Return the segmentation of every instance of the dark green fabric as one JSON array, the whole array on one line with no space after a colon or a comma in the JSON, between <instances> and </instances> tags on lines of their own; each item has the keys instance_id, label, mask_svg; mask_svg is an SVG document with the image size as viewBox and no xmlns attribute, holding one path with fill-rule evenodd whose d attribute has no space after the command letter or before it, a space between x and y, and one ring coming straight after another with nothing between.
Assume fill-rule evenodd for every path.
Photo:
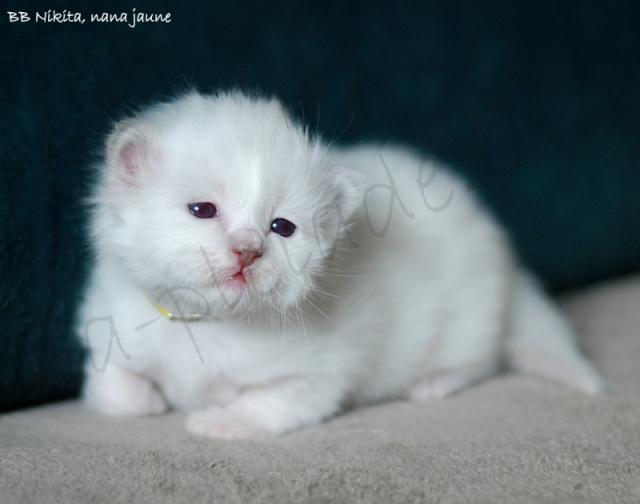
<instances>
[{"instance_id":1,"label":"dark green fabric","mask_svg":"<svg viewBox=\"0 0 640 504\"><path fill-rule=\"evenodd\" d=\"M78 390L82 355L70 328L86 274L88 254L82 237L85 218L81 203L91 176L88 163L100 150L102 138L110 122L133 108L192 86L205 90L238 85L276 94L328 138L346 141L373 139L401 141L427 149L455 165L468 176L509 229L522 256L552 289L565 289L636 269L640 264L640 242L634 234L640 227L639 115L640 111L640 19L638 2L525 2L466 1L408 2L326 0L309 7L297 2L103 2L3 1L1 29L0 190L1 285L0 410L68 396ZM6 10L79 9L83 12L131 10L172 13L172 23L143 26L8 24Z\"/></svg>"}]
</instances>

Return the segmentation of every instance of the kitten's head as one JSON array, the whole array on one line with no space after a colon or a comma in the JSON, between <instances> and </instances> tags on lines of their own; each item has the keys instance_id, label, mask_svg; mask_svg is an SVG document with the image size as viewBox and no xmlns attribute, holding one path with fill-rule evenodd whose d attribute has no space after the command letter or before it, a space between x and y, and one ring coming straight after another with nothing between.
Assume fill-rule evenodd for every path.
<instances>
[{"instance_id":1,"label":"kitten's head","mask_svg":"<svg viewBox=\"0 0 640 504\"><path fill-rule=\"evenodd\" d=\"M159 105L116 125L107 142L103 176L97 192L94 231L98 252L120 268L153 297L163 296L188 304L179 308L187 312L204 305L217 315L244 315L269 306L283 308L297 304L308 295L351 214L360 202L360 180L355 173L329 164L324 146L291 120L278 101L251 98L239 93L204 96L193 93L173 101Z\"/></svg>"}]
</instances>

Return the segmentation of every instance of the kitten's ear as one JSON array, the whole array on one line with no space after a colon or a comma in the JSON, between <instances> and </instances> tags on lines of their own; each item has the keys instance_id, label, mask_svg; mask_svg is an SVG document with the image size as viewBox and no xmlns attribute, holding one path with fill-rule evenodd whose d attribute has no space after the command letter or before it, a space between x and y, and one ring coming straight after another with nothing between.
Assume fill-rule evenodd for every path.
<instances>
[{"instance_id":1,"label":"kitten's ear","mask_svg":"<svg viewBox=\"0 0 640 504\"><path fill-rule=\"evenodd\" d=\"M139 120L135 119L126 119L116 124L107 140L106 147L106 161L108 172L108 177L111 183L126 187L136 187L140 185L149 168L152 156L151 134L148 127Z\"/></svg>"},{"instance_id":2,"label":"kitten's ear","mask_svg":"<svg viewBox=\"0 0 640 504\"><path fill-rule=\"evenodd\" d=\"M296 122L289 108L284 105L280 100L280 99L274 96L270 99L270 103L284 119L287 123L295 126Z\"/></svg>"},{"instance_id":3,"label":"kitten's ear","mask_svg":"<svg viewBox=\"0 0 640 504\"><path fill-rule=\"evenodd\" d=\"M335 168L333 182L336 193L336 204L343 219L348 220L362 203L364 197L365 187L365 180L363 175L351 169L339 166Z\"/></svg>"}]
</instances>

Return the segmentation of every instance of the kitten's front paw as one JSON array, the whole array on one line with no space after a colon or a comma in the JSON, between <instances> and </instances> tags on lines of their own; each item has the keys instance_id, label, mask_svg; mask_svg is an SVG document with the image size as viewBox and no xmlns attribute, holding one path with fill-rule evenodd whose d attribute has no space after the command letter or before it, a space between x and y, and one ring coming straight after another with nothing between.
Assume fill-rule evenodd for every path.
<instances>
[{"instance_id":1,"label":"kitten's front paw","mask_svg":"<svg viewBox=\"0 0 640 504\"><path fill-rule=\"evenodd\" d=\"M83 392L85 402L93 408L105 414L114 416L145 415L157 415L167 411L168 405L163 396L152 382L141 376L113 365L102 372L93 371L88 373Z\"/></svg>"},{"instance_id":2,"label":"kitten's front paw","mask_svg":"<svg viewBox=\"0 0 640 504\"><path fill-rule=\"evenodd\" d=\"M443 372L426 377L415 383L409 390L409 399L415 401L423 401L447 397L460 391L472 384L474 380L460 372L452 371L450 372Z\"/></svg>"},{"instance_id":3,"label":"kitten's front paw","mask_svg":"<svg viewBox=\"0 0 640 504\"><path fill-rule=\"evenodd\" d=\"M202 411L194 412L187 417L186 426L189 431L195 434L208 437L222 439L255 439L269 437L268 431L262 427L256 422L245 416L221 407L214 406Z\"/></svg>"},{"instance_id":4,"label":"kitten's front paw","mask_svg":"<svg viewBox=\"0 0 640 504\"><path fill-rule=\"evenodd\" d=\"M468 387L484 380L496 373L496 368L495 364L492 360L491 362L469 364L449 369L444 369L430 373L415 382L408 390L408 399L415 401L423 401L432 399L443 398L455 394Z\"/></svg>"},{"instance_id":5,"label":"kitten's front paw","mask_svg":"<svg viewBox=\"0 0 640 504\"><path fill-rule=\"evenodd\" d=\"M464 382L453 377L449 377L445 378L431 379L429 380L425 379L413 386L409 392L409 399L415 401L426 401L432 399L437 399L446 397L453 394L466 386Z\"/></svg>"}]
</instances>

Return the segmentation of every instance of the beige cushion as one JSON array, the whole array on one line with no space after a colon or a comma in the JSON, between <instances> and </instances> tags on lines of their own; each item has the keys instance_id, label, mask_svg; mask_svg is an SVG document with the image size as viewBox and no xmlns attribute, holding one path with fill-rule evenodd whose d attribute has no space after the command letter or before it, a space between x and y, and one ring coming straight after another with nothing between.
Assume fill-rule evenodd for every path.
<instances>
[{"instance_id":1,"label":"beige cushion","mask_svg":"<svg viewBox=\"0 0 640 504\"><path fill-rule=\"evenodd\" d=\"M640 277L609 283L566 298L562 304L584 336L584 348L615 390L604 397L591 398L556 385L525 376L501 376L452 398L419 404L399 403L386 404L350 413L318 427L264 442L239 441L227 442L195 438L186 433L177 413L155 418L110 419L85 411L73 401L0 416L0 502L153 502L257 502L272 503L301 502L488 502L590 502L640 502L640 329Z\"/></svg>"}]
</instances>

